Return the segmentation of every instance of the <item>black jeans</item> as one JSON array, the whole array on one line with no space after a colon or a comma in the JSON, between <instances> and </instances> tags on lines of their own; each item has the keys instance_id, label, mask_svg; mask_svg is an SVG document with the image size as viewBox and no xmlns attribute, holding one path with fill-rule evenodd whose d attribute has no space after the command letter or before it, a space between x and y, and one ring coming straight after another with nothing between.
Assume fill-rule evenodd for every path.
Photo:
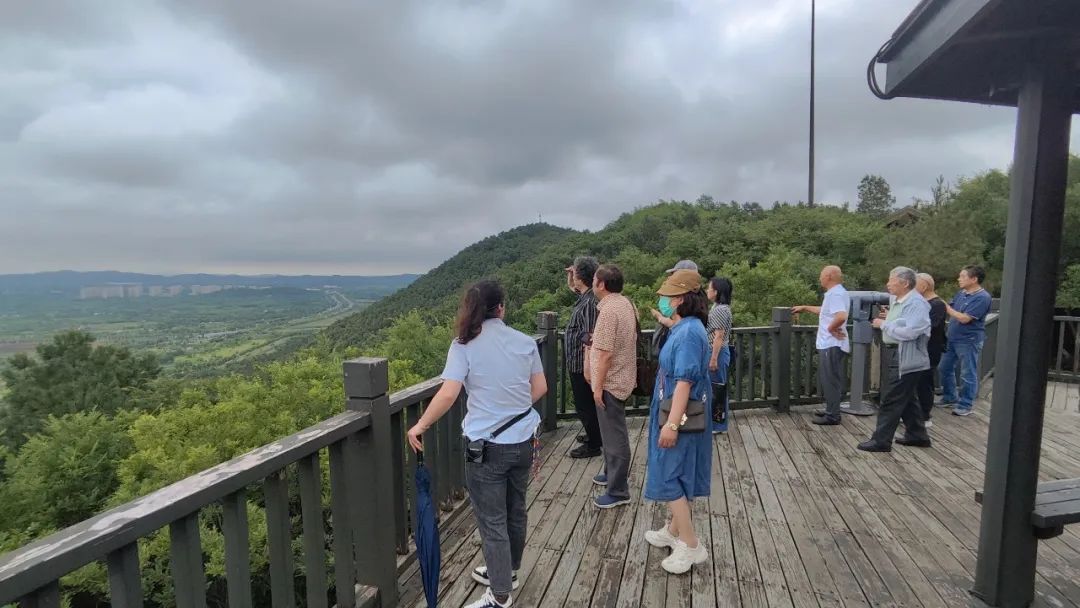
<instances>
[{"instance_id":1,"label":"black jeans","mask_svg":"<svg viewBox=\"0 0 1080 608\"><path fill-rule=\"evenodd\" d=\"M601 448L603 442L598 420L597 409L593 397L591 386L586 380L583 373L570 373L570 382L577 414L583 425L585 433L588 438L587 445L591 448Z\"/></svg>"},{"instance_id":2,"label":"black jeans","mask_svg":"<svg viewBox=\"0 0 1080 608\"><path fill-rule=\"evenodd\" d=\"M930 419L933 407L934 395L934 372L937 368L941 358L942 352L929 352L931 368L920 380L917 390L922 413L925 421Z\"/></svg>"},{"instance_id":3,"label":"black jeans","mask_svg":"<svg viewBox=\"0 0 1080 608\"><path fill-rule=\"evenodd\" d=\"M892 369L890 375L893 379L884 391L877 419L877 427L871 439L880 445L891 445L897 428L902 418L905 425L907 438L918 440L929 438L925 427L921 409L916 396L916 390L920 381L928 374L932 374L932 370L912 372L899 376L898 370Z\"/></svg>"},{"instance_id":4,"label":"black jeans","mask_svg":"<svg viewBox=\"0 0 1080 608\"><path fill-rule=\"evenodd\" d=\"M512 590L512 572L520 569L527 533L526 493L533 457L532 441L516 444L487 444L482 463L466 463L466 483L482 542L482 549L492 592L497 595L510 594Z\"/></svg>"}]
</instances>

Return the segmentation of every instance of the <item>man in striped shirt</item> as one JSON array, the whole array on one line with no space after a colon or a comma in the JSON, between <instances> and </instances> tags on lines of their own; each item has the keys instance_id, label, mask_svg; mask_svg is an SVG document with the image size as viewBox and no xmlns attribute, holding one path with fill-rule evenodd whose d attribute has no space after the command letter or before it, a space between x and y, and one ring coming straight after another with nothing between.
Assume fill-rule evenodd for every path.
<instances>
[{"instance_id":1,"label":"man in striped shirt","mask_svg":"<svg viewBox=\"0 0 1080 608\"><path fill-rule=\"evenodd\" d=\"M597 258L586 256L578 256L570 267L566 268L568 287L579 295L565 332L564 354L577 414L585 431L576 438L581 445L570 451L571 458L592 458L602 454L602 439L595 405L589 380L585 375L585 350L595 326L598 315L598 300L592 289L593 279L598 266Z\"/></svg>"}]
</instances>

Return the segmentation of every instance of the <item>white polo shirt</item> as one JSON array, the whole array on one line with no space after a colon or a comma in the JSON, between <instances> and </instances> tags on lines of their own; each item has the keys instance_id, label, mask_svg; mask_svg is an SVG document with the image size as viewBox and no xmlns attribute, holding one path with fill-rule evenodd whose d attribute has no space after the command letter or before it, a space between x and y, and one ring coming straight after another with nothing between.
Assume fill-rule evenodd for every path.
<instances>
[{"instance_id":1,"label":"white polo shirt","mask_svg":"<svg viewBox=\"0 0 1080 608\"><path fill-rule=\"evenodd\" d=\"M833 336L828 329L839 312L847 313L850 308L850 295L843 285L836 285L828 290L824 296L819 317L819 326L816 341L816 349L821 350L839 346L845 353L850 353L850 342L847 335L841 340Z\"/></svg>"}]
</instances>

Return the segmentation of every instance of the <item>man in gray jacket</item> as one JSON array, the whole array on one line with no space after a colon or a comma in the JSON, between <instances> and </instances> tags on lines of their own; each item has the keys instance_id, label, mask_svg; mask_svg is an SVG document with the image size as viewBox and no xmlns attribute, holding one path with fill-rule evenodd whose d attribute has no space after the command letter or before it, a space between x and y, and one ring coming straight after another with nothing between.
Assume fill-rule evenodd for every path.
<instances>
[{"instance_id":1,"label":"man in gray jacket","mask_svg":"<svg viewBox=\"0 0 1080 608\"><path fill-rule=\"evenodd\" d=\"M902 417L906 429L905 436L895 442L905 446L930 447L931 442L925 427L917 395L917 388L923 375L931 372L927 345L931 331L930 305L916 290L916 274L911 268L897 267L891 272L886 288L893 297L886 318L874 319L873 326L882 330L882 358L890 367L890 384L883 389L876 429L870 440L859 444L858 449L871 452L891 452L894 434Z\"/></svg>"}]
</instances>

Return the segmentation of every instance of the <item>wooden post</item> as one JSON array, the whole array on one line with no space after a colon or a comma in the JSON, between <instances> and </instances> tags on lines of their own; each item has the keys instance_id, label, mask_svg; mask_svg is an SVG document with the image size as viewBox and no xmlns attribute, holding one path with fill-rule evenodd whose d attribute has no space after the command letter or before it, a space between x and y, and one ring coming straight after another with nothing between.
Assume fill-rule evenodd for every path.
<instances>
[{"instance_id":1,"label":"wooden post","mask_svg":"<svg viewBox=\"0 0 1080 608\"><path fill-rule=\"evenodd\" d=\"M540 349L548 390L547 395L538 402L536 406L543 419L542 428L544 432L554 431L557 427L558 403L558 387L560 378L558 376L558 359L559 355L558 346L557 324L558 316L556 312L539 312L537 322L538 332L545 336Z\"/></svg>"},{"instance_id":2,"label":"wooden post","mask_svg":"<svg viewBox=\"0 0 1080 608\"><path fill-rule=\"evenodd\" d=\"M349 471L348 483L357 485L349 495L360 500L351 506L355 516L355 536L358 582L379 588L381 606L395 606L398 601L397 572L394 532L396 526L389 523L407 515L394 512L394 501L390 491L393 486L393 459L405 457L402 453L395 454L390 434L392 430L389 408L388 360L381 358L358 358L343 363L346 409L371 414L371 426L356 436L360 453L356 463L358 470Z\"/></svg>"},{"instance_id":3,"label":"wooden post","mask_svg":"<svg viewBox=\"0 0 1080 608\"><path fill-rule=\"evenodd\" d=\"M777 332L773 335L772 354L772 381L773 393L778 399L776 407L777 412L785 413L790 410L791 398L791 355L792 333L792 310L788 307L773 307L772 312L772 323Z\"/></svg>"},{"instance_id":4,"label":"wooden post","mask_svg":"<svg viewBox=\"0 0 1080 608\"><path fill-rule=\"evenodd\" d=\"M973 593L988 605L1007 608L1027 606L1033 601L1038 541L1030 523L1037 490L1050 346L1064 212L1073 93L1073 66L1061 40L1033 47L1019 88L1017 124L1006 240L1001 309L998 325L994 388L987 451L978 556Z\"/></svg>"}]
</instances>

